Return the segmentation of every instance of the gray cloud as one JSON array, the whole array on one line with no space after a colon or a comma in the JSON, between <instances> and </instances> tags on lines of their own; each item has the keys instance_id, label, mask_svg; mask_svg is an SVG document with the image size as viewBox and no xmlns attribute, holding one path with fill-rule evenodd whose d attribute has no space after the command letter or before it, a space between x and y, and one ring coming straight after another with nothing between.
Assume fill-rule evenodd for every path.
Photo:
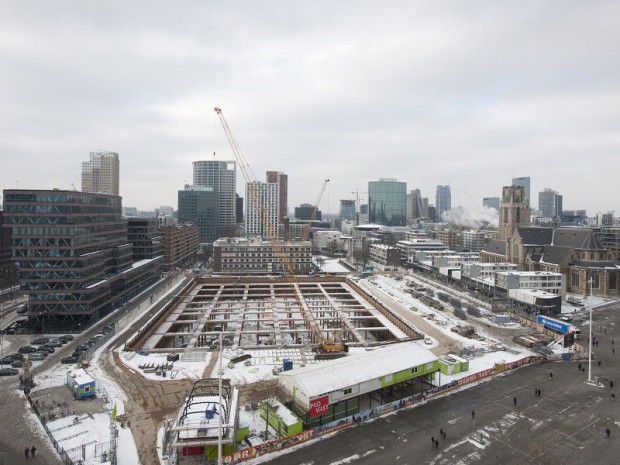
<instances>
[{"instance_id":1,"label":"gray cloud","mask_svg":"<svg viewBox=\"0 0 620 465\"><path fill-rule=\"evenodd\" d=\"M563 193L565 209L586 208L590 214L619 208L616 192L620 136L616 127L620 111L618 48L620 33L616 26L620 5L616 2L399 2L185 2L174 6L167 2L4 2L0 26L0 188L23 188L79 187L81 161L88 159L88 152L99 148L117 151L121 157L121 189L125 205L146 209L176 203L176 192L191 175L191 161L214 156L223 160L233 157L211 108L221 106L255 174L262 179L267 168L289 173L289 207L315 200L325 177L332 178L321 209L337 211L338 200L379 177L396 177L434 201L435 185L451 183L454 206L479 207L484 196L498 196L513 174L531 176L533 204L537 205L537 192L548 186Z\"/></svg>"}]
</instances>

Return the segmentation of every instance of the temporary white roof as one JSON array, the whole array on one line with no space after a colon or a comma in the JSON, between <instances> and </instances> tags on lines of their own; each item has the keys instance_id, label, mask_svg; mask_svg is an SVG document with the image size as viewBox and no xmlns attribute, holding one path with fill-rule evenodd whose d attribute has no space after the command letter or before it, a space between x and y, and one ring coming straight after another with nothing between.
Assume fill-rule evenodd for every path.
<instances>
[{"instance_id":1,"label":"temporary white roof","mask_svg":"<svg viewBox=\"0 0 620 465\"><path fill-rule=\"evenodd\" d=\"M69 376L71 376L75 381L78 385L82 385L87 384L94 382L94 379L83 369L76 369L72 371L68 371Z\"/></svg>"},{"instance_id":2,"label":"temporary white roof","mask_svg":"<svg viewBox=\"0 0 620 465\"><path fill-rule=\"evenodd\" d=\"M355 354L318 364L279 373L279 378L290 378L289 385L295 386L310 398L338 390L344 389L357 384L435 361L437 357L432 353L414 342L406 342L391 345L361 353Z\"/></svg>"}]
</instances>

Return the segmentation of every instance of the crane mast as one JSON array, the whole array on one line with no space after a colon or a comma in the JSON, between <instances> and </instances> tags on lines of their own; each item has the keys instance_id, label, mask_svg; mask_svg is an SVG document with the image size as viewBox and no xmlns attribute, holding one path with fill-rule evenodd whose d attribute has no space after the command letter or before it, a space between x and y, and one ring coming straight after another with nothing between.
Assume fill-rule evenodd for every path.
<instances>
[{"instance_id":1,"label":"crane mast","mask_svg":"<svg viewBox=\"0 0 620 465\"><path fill-rule=\"evenodd\" d=\"M273 249L284 275L291 286L293 294L299 306L300 311L308 325L310 330L310 336L312 343L318 340L321 344L326 340L321 331L301 292L298 282L295 275L293 265L289 259L283 246L277 238L277 231L273 234L274 227L267 213L267 209L257 192L254 184L256 179L251 170L222 112L221 108L215 106L214 110L220 121L248 188L248 192L254 203L261 211L261 221L263 228L267 233L268 239ZM300 242L299 250L300 252L302 244Z\"/></svg>"}]
</instances>

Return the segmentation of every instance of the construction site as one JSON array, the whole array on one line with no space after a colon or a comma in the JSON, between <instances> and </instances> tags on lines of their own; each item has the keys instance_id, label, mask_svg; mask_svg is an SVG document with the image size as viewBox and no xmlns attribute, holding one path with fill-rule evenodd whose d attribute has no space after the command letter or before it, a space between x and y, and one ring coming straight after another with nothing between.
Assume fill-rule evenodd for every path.
<instances>
[{"instance_id":1,"label":"construction site","mask_svg":"<svg viewBox=\"0 0 620 465\"><path fill-rule=\"evenodd\" d=\"M261 277L207 277L194 280L150 321L129 343L129 350L169 351L219 350L220 336L225 347L247 350L301 349L307 352L311 349L321 357L346 352L349 347L366 347L393 342L420 339L424 336L415 331L411 325L388 309L349 279L342 277L328 277L320 278L298 277L293 285L287 278Z\"/></svg>"},{"instance_id":2,"label":"construction site","mask_svg":"<svg viewBox=\"0 0 620 465\"><path fill-rule=\"evenodd\" d=\"M263 232L268 238L280 271L279 276L242 276L198 278L188 285L145 326L128 344L129 349L167 352L184 349L185 353L202 349L221 350L225 347L247 350L268 349L300 349L304 354L310 349L319 355L312 359L330 358L347 352L349 347L361 346L365 347L393 342L419 339L423 337L406 321L387 308L352 281L343 277L314 277L298 275L296 271L302 248L295 251L286 251L278 237L278 229L267 212L267 206L257 192L246 161L221 110L215 108L247 185L249 198L257 207ZM325 180L311 215L312 221L329 180ZM303 232L300 244L304 243L310 231L311 220Z\"/></svg>"}]
</instances>

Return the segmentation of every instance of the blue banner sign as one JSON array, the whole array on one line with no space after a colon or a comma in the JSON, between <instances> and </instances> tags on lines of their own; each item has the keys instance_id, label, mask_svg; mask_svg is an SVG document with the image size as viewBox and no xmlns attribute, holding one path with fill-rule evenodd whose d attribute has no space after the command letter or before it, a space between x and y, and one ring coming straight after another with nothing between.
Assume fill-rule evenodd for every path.
<instances>
[{"instance_id":1,"label":"blue banner sign","mask_svg":"<svg viewBox=\"0 0 620 465\"><path fill-rule=\"evenodd\" d=\"M537 323L542 325L548 328L565 334L569 332L569 328L567 324L563 323L562 322L546 316L538 315L537 318Z\"/></svg>"}]
</instances>

